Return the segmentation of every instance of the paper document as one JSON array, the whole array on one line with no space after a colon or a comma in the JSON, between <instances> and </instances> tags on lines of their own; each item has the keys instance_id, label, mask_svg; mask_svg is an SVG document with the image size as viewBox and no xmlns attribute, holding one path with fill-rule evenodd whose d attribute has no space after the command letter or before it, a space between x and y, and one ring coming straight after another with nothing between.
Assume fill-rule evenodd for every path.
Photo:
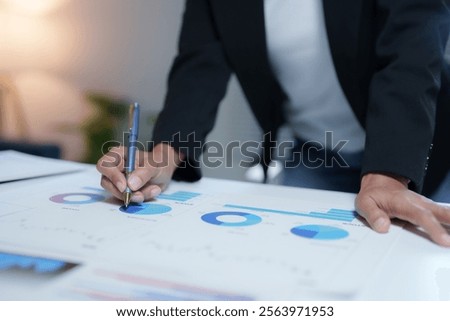
<instances>
[{"instance_id":1,"label":"paper document","mask_svg":"<svg viewBox=\"0 0 450 321\"><path fill-rule=\"evenodd\" d=\"M78 267L52 285L48 294L61 299L99 299L114 298L135 300L158 299L221 299L269 300L326 299L348 299L355 295L389 250L400 229L394 225L388 235L380 235L373 231L358 218L350 201L346 206L325 199L308 201L282 197L270 197L251 194L234 193L230 190L219 193L201 188L201 184L174 183L154 201L125 208L99 187L100 175L93 170L84 172L49 178L38 186L26 186L19 191L27 199L18 199L13 192L0 194L0 252L26 254L78 263Z\"/></svg>"},{"instance_id":2,"label":"paper document","mask_svg":"<svg viewBox=\"0 0 450 321\"><path fill-rule=\"evenodd\" d=\"M82 164L73 162L42 157L22 153L15 151L10 150L6 151L0 151L0 183L25 179L71 172L85 168Z\"/></svg>"}]
</instances>

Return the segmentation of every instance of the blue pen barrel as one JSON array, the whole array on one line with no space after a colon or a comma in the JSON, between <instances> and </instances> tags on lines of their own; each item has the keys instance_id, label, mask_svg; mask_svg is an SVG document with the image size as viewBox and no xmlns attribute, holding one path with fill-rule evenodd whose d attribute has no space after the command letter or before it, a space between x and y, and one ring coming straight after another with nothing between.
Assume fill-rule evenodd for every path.
<instances>
[{"instance_id":1,"label":"blue pen barrel","mask_svg":"<svg viewBox=\"0 0 450 321\"><path fill-rule=\"evenodd\" d=\"M129 144L128 153L128 160L127 164L126 169L127 172L131 172L134 170L135 166L136 152L137 152L136 141L131 142L130 140Z\"/></svg>"},{"instance_id":2,"label":"blue pen barrel","mask_svg":"<svg viewBox=\"0 0 450 321\"><path fill-rule=\"evenodd\" d=\"M137 145L139 128L139 124L140 108L138 103L135 103L130 106L130 119L128 141L128 156L126 168L126 172L132 172L135 168L135 162L137 150Z\"/></svg>"}]
</instances>

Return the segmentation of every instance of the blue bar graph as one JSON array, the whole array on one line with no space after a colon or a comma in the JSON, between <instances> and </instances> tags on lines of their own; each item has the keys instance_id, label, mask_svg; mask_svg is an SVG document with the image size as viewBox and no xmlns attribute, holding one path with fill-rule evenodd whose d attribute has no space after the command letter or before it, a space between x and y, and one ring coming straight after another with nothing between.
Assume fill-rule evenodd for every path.
<instances>
[{"instance_id":1,"label":"blue bar graph","mask_svg":"<svg viewBox=\"0 0 450 321\"><path fill-rule=\"evenodd\" d=\"M198 193L181 191L178 191L171 194L165 194L167 193L160 194L157 198L157 199L162 200L169 200L185 202L202 194Z\"/></svg>"},{"instance_id":2,"label":"blue bar graph","mask_svg":"<svg viewBox=\"0 0 450 321\"><path fill-rule=\"evenodd\" d=\"M291 211L276 210L272 209L255 207L246 206L230 204L225 204L224 207L243 210L248 210L252 211L269 213L276 214L288 215L305 217L325 219L332 220L348 222L352 221L357 217L357 213L355 211L339 209L334 208L329 210L325 212L312 211L308 213L295 212Z\"/></svg>"},{"instance_id":3,"label":"blue bar graph","mask_svg":"<svg viewBox=\"0 0 450 321\"><path fill-rule=\"evenodd\" d=\"M69 263L63 261L44 258L34 257L14 254L4 253L0 253L0 271L4 271L14 269L26 270L30 270L38 274L55 273L62 272L62 270L70 268L75 266L75 264Z\"/></svg>"}]
</instances>

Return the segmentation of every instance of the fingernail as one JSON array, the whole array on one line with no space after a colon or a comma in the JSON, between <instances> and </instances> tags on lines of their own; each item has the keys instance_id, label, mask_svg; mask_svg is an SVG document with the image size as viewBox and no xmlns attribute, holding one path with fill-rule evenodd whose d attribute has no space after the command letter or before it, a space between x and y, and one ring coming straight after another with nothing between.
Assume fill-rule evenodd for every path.
<instances>
[{"instance_id":1,"label":"fingernail","mask_svg":"<svg viewBox=\"0 0 450 321\"><path fill-rule=\"evenodd\" d=\"M158 196L159 194L160 196L161 190L159 187L154 187L153 189L152 187L151 193L151 197L153 198Z\"/></svg>"},{"instance_id":2,"label":"fingernail","mask_svg":"<svg viewBox=\"0 0 450 321\"><path fill-rule=\"evenodd\" d=\"M119 181L116 185L117 189L121 192L124 192L126 188L126 184L125 184L121 181Z\"/></svg>"},{"instance_id":3,"label":"fingernail","mask_svg":"<svg viewBox=\"0 0 450 321\"><path fill-rule=\"evenodd\" d=\"M128 180L129 187L133 190L135 190L139 189L142 185L142 181L139 177L135 176L130 176Z\"/></svg>"},{"instance_id":4,"label":"fingernail","mask_svg":"<svg viewBox=\"0 0 450 321\"><path fill-rule=\"evenodd\" d=\"M142 203L144 201L142 196L137 195L133 194L132 193L131 202L136 203Z\"/></svg>"},{"instance_id":5,"label":"fingernail","mask_svg":"<svg viewBox=\"0 0 450 321\"><path fill-rule=\"evenodd\" d=\"M382 217L378 217L380 218L376 219L373 225L375 230L379 232L384 232L386 230L387 224L388 223L386 219Z\"/></svg>"},{"instance_id":6,"label":"fingernail","mask_svg":"<svg viewBox=\"0 0 450 321\"><path fill-rule=\"evenodd\" d=\"M442 237L443 244L446 246L449 246L450 248L450 235L446 234L445 233Z\"/></svg>"}]
</instances>

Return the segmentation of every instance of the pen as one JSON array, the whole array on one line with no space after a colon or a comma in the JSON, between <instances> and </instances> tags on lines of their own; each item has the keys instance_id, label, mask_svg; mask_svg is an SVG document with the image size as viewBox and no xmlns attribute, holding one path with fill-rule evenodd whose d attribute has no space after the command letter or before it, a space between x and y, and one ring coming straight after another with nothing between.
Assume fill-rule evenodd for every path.
<instances>
[{"instance_id":1,"label":"pen","mask_svg":"<svg viewBox=\"0 0 450 321\"><path fill-rule=\"evenodd\" d=\"M125 170L126 179L127 181L130 174L134 171L135 167L135 160L137 149L137 145L139 126L139 120L140 108L138 103L130 104L129 113L129 130L127 152L127 160ZM125 207L128 207L130 203L132 193L131 189L127 186L123 194Z\"/></svg>"}]
</instances>

